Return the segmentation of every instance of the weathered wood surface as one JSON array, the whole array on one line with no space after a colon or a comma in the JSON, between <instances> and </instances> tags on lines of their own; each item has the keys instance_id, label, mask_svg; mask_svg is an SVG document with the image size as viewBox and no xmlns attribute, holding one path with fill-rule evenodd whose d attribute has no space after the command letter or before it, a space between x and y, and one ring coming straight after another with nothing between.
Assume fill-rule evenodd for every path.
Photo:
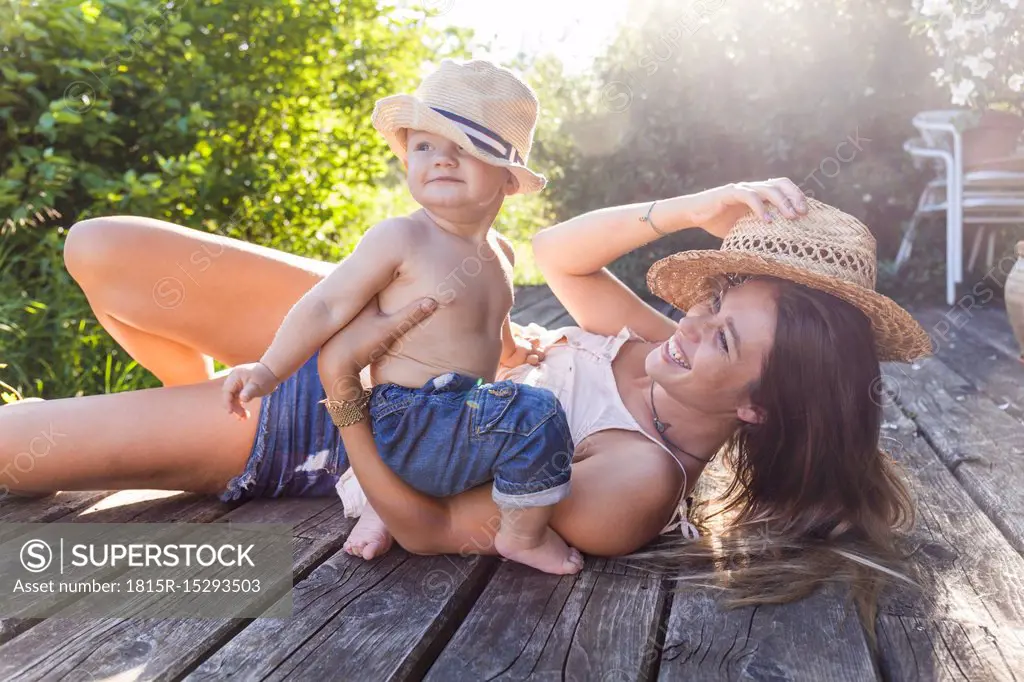
<instances>
[{"instance_id":1,"label":"weathered wood surface","mask_svg":"<svg viewBox=\"0 0 1024 682\"><path fill-rule=\"evenodd\" d=\"M657 658L657 636L665 593L658 577L620 569L616 562L604 562L590 558L581 574L561 577L542 574L517 564L504 562L428 674L427 680L520 680L525 679L620 680L647 679Z\"/></svg>"},{"instance_id":2,"label":"weathered wood surface","mask_svg":"<svg viewBox=\"0 0 1024 682\"><path fill-rule=\"evenodd\" d=\"M937 309L918 312L917 318L932 334L936 354L947 366L968 380L981 392L989 396L1001 409L1024 423L1024 364L1016 358L1007 355L998 339L997 331L988 315L982 316L979 312L969 319L965 317L946 327L950 317ZM988 326L984 329L978 328L984 319ZM1003 322L1007 325L1006 333L1012 335L1004 316Z\"/></svg>"},{"instance_id":3,"label":"weathered wood surface","mask_svg":"<svg viewBox=\"0 0 1024 682\"><path fill-rule=\"evenodd\" d=\"M703 588L688 588L674 596L664 644L659 679L667 682L671 680L822 680L859 682L876 679L874 663L854 608L850 608L837 590L824 589L796 603L724 610L713 594Z\"/></svg>"},{"instance_id":4,"label":"weathered wood surface","mask_svg":"<svg viewBox=\"0 0 1024 682\"><path fill-rule=\"evenodd\" d=\"M0 679L51 679L88 672L96 680L130 672L132 679L175 679L239 631L245 624L244 619L183 619L121 618L95 619L76 616L77 601L64 610L34 626L0 647ZM327 498L312 499L255 500L240 507L222 518L240 523L290 523L294 528L293 576L301 579L329 555L336 552L353 524L352 519L343 518L340 501Z\"/></svg>"},{"instance_id":5,"label":"weathered wood surface","mask_svg":"<svg viewBox=\"0 0 1024 682\"><path fill-rule=\"evenodd\" d=\"M753 606L726 610L710 588L683 586L673 596L665 633L659 680L666 682L673 680L828 680L857 682L875 679L875 663L856 612L844 599L844 593L835 588L823 589L800 601L780 606ZM719 459L708 466L698 483L697 497L708 500L720 497L728 483L728 473Z\"/></svg>"},{"instance_id":6,"label":"weathered wood surface","mask_svg":"<svg viewBox=\"0 0 1024 682\"><path fill-rule=\"evenodd\" d=\"M135 490L118 492L104 496L94 503L53 521L64 523L201 523L213 521L228 511L230 507L206 496L160 491ZM86 595L62 593L41 593L32 596L32 602L19 611L7 611L8 615L0 619L0 643L5 642L40 621L38 617L22 617L21 613L37 613L44 608L56 611ZM19 547L23 541L22 537L11 533L9 539L0 543L0 571L4 570L2 566L19 560ZM100 580L110 579L126 570L99 569L87 575L81 574L81 580L95 579ZM51 509L61 509L66 501L53 502ZM43 500L36 500L25 506L37 505Z\"/></svg>"},{"instance_id":7,"label":"weathered wood surface","mask_svg":"<svg viewBox=\"0 0 1024 682\"><path fill-rule=\"evenodd\" d=\"M904 468L917 506L918 521L906 544L916 570L913 576L919 586L899 584L882 599L877 628L881 668L885 679L923 680L946 679L979 680L1012 680L1024 670L1024 560L978 507L921 436L915 435L916 426L891 403L885 406L885 437L883 445Z\"/></svg>"},{"instance_id":8,"label":"weathered wood surface","mask_svg":"<svg viewBox=\"0 0 1024 682\"><path fill-rule=\"evenodd\" d=\"M190 680L219 680L227 678L254 680L298 679L381 680L420 678L471 603L476 599L496 560L491 558L435 557L416 558L397 548L378 560L366 562L339 551L294 587L294 617L287 619L263 619L252 622L185 679Z\"/></svg>"},{"instance_id":9,"label":"weathered wood surface","mask_svg":"<svg viewBox=\"0 0 1024 682\"><path fill-rule=\"evenodd\" d=\"M919 522L909 540L920 588L901 586L885 593L876 624L878 651L873 654L853 608L830 588L794 604L726 611L705 587L674 591L674 585L622 562L588 558L584 572L574 577L552 577L492 558L412 557L400 549L367 564L339 550L353 523L332 498L221 503L213 497L150 491L65 493L40 500L0 500L0 522L285 522L295 528L292 619L157 620L153 619L74 619L78 596L55 605L59 614L44 620L12 617L0 622L0 679L413 679L720 680L741 679L844 680L1017 680L1024 676L1024 560L1018 552L1023 546L1024 366L1017 363L1015 341L998 309L973 310L972 324L946 330L936 358L913 366L887 364L884 369L894 402L885 406L887 446L904 466L918 502ZM517 291L513 320L552 328L574 323L546 286ZM934 332L946 311L924 310L918 318ZM7 553L20 539L0 526L0 545ZM677 321L683 313L656 301L654 306ZM700 484L710 492L721 480L705 475Z\"/></svg>"},{"instance_id":10,"label":"weathered wood surface","mask_svg":"<svg viewBox=\"0 0 1024 682\"><path fill-rule=\"evenodd\" d=\"M939 356L928 358L913 365L886 363L884 384L886 389L917 424L928 441L975 501L1002 531L1018 551L1024 551L1024 431L1019 420L999 407L995 400L967 378L951 369ZM964 352L978 352L965 346Z\"/></svg>"},{"instance_id":11,"label":"weathered wood surface","mask_svg":"<svg viewBox=\"0 0 1024 682\"><path fill-rule=\"evenodd\" d=\"M558 325L551 324L566 312L561 303L555 297L551 296L542 299L526 308L521 313L516 311L518 317L526 319L530 322L534 322L544 327L553 328Z\"/></svg>"},{"instance_id":12,"label":"weathered wood surface","mask_svg":"<svg viewBox=\"0 0 1024 682\"><path fill-rule=\"evenodd\" d=\"M966 310L955 308L948 310L937 311L949 322L949 329L956 331L961 330L969 332L974 338L995 349L1011 360L1018 361L1021 355L1021 347L1014 335L1009 323L1004 303L1000 300L993 299L983 307ZM938 336L937 331L943 331L947 328L943 326L932 330L932 336Z\"/></svg>"},{"instance_id":13,"label":"weathered wood surface","mask_svg":"<svg viewBox=\"0 0 1024 682\"><path fill-rule=\"evenodd\" d=\"M546 285L538 285L540 286L518 287L515 292L514 299L513 311L521 311L527 308L531 305L545 298L553 298L550 288Z\"/></svg>"}]
</instances>

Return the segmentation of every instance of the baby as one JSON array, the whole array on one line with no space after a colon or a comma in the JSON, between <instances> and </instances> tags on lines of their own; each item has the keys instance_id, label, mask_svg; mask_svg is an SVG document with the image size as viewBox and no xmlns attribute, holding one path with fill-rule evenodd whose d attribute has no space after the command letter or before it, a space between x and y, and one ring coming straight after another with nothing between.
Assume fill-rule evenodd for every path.
<instances>
[{"instance_id":1,"label":"baby","mask_svg":"<svg viewBox=\"0 0 1024 682\"><path fill-rule=\"evenodd\" d=\"M548 526L554 504L568 495L573 444L564 411L551 391L494 379L498 366L524 363L531 348L519 345L511 326L513 251L510 242L491 227L507 195L542 190L546 179L525 167L539 110L535 93L511 72L483 60L461 64L444 59L438 71L425 78L415 95L396 95L378 100L371 120L406 167L408 188L421 209L407 216L388 219L370 228L349 257L294 304L260 362L234 367L223 387L230 411L245 416L240 402L268 394L318 353L320 348L376 295L381 311L392 311L427 295L438 301L438 309L369 368L373 386L369 409L374 438L384 462L407 483L428 495L448 497L493 479L492 496L502 514L494 549L503 556L553 574L577 573L583 558Z\"/></svg>"}]
</instances>

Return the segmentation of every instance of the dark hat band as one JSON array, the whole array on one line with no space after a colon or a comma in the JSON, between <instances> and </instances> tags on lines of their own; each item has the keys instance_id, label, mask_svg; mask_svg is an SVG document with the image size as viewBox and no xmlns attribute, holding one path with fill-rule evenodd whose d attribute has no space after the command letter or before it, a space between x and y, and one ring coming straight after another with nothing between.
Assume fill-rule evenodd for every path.
<instances>
[{"instance_id":1,"label":"dark hat band","mask_svg":"<svg viewBox=\"0 0 1024 682\"><path fill-rule=\"evenodd\" d=\"M476 147L496 157L519 164L523 163L520 153L514 146L492 130L460 115L435 107L430 108L453 122L469 137Z\"/></svg>"}]
</instances>

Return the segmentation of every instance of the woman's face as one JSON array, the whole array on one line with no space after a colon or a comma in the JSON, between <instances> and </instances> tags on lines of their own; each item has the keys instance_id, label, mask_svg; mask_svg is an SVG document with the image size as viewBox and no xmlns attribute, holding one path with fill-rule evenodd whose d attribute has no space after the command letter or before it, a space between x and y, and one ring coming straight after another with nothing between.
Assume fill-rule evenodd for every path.
<instances>
[{"instance_id":1,"label":"woman's face","mask_svg":"<svg viewBox=\"0 0 1024 682\"><path fill-rule=\"evenodd\" d=\"M777 316L774 287L768 282L752 280L729 288L708 301L690 309L680 321L673 336L650 353L644 362L648 375L678 402L712 414L735 415L741 420L751 422L759 421L758 411L749 404L749 389L760 376L763 363L773 344Z\"/></svg>"}]
</instances>

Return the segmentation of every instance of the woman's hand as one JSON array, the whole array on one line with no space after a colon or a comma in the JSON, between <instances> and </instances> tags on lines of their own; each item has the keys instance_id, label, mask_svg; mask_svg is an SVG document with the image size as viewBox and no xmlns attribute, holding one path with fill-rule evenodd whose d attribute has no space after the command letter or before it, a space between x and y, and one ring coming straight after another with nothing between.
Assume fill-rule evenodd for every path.
<instances>
[{"instance_id":1,"label":"woman's hand","mask_svg":"<svg viewBox=\"0 0 1024 682\"><path fill-rule=\"evenodd\" d=\"M358 373L385 354L395 341L431 315L437 309L437 301L429 297L413 301L390 315L381 313L375 296L348 324L328 340L320 350L320 366L332 367L332 374L337 378L331 385L331 398L339 400L351 400L361 392L362 388Z\"/></svg>"},{"instance_id":2,"label":"woman's hand","mask_svg":"<svg viewBox=\"0 0 1024 682\"><path fill-rule=\"evenodd\" d=\"M707 190L688 197L690 205L687 210L689 224L701 227L712 235L723 239L741 217L752 211L763 220L772 221L765 203L775 207L782 216L792 219L807 212L806 198L802 190L788 178L778 178L764 181L735 183Z\"/></svg>"}]
</instances>

